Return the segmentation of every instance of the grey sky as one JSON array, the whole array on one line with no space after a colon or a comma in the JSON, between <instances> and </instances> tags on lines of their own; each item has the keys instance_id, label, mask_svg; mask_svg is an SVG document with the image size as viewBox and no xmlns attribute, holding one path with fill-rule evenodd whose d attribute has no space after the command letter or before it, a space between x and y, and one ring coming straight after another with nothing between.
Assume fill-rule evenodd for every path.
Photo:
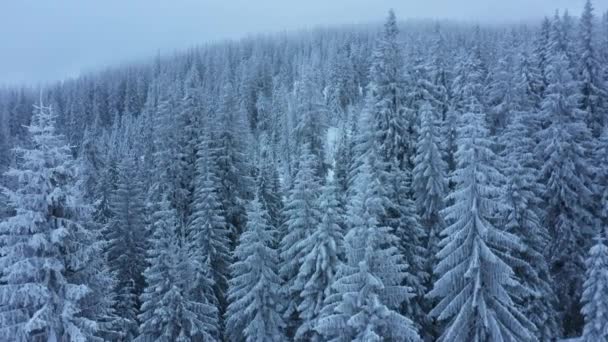
<instances>
[{"instance_id":1,"label":"grey sky","mask_svg":"<svg viewBox=\"0 0 608 342\"><path fill-rule=\"evenodd\" d=\"M208 41L239 37L254 33L270 32L349 23L361 23L382 20L389 8L394 8L399 18L444 18L481 21L501 21L526 20L551 15L556 8L566 8L576 15L581 11L584 0L298 0L54 0L0 0L0 84L34 83L60 79L112 64L154 56L156 52L167 53ZM608 0L595 0L596 16L608 8Z\"/></svg>"}]
</instances>

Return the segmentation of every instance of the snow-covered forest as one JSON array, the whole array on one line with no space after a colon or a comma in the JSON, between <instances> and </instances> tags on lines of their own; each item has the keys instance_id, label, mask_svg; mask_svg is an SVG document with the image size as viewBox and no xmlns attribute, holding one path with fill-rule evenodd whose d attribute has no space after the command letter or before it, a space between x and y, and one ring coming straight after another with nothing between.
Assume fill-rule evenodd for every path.
<instances>
[{"instance_id":1,"label":"snow-covered forest","mask_svg":"<svg viewBox=\"0 0 608 342\"><path fill-rule=\"evenodd\" d=\"M267 35L203 45L175 55L151 57L148 62L126 65L41 87L3 87L0 94L0 341L167 341L281 342L286 341L408 341L481 342L548 341L581 336L583 341L608 341L608 14L595 13L589 0L583 13L555 12L536 24L480 25L449 21L400 21L391 10L381 25L362 25Z\"/></svg>"}]
</instances>

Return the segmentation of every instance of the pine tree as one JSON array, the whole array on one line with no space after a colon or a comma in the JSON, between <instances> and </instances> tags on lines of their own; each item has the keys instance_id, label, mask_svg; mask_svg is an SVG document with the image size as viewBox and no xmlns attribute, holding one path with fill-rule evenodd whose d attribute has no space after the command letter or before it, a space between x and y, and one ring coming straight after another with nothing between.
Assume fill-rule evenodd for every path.
<instances>
[{"instance_id":1,"label":"pine tree","mask_svg":"<svg viewBox=\"0 0 608 342\"><path fill-rule=\"evenodd\" d=\"M581 341L602 341L608 339L608 254L608 248L605 243L605 239L601 234L597 237L595 245L590 250L586 263L587 268L582 299L583 304L582 313L585 318L585 324Z\"/></svg>"},{"instance_id":2,"label":"pine tree","mask_svg":"<svg viewBox=\"0 0 608 342\"><path fill-rule=\"evenodd\" d=\"M439 120L431 105L427 102L421 107L420 130L416 147L416 154L413 181L417 207L424 233L424 265L423 269L427 276L424 284L425 288L430 289L434 281L433 276L433 268L436 263L435 256L438 252L439 234L443 229L445 224L441 212L444 207L444 200L447 190L446 165L439 147L440 141L440 131ZM424 332L432 335L433 330L432 323L427 320L421 323L425 327ZM426 300L422 302L426 313L430 310L428 301Z\"/></svg>"},{"instance_id":3,"label":"pine tree","mask_svg":"<svg viewBox=\"0 0 608 342\"><path fill-rule=\"evenodd\" d=\"M547 86L546 69L548 63L549 53L548 49L549 45L549 41L551 29L551 22L549 18L545 17L542 21L538 36L534 42L533 57L534 65L539 71L541 82L540 94L543 94Z\"/></svg>"},{"instance_id":4,"label":"pine tree","mask_svg":"<svg viewBox=\"0 0 608 342\"><path fill-rule=\"evenodd\" d=\"M327 124L327 108L325 104L319 78L316 71L311 67L307 67L303 69L302 81L296 85L293 95L293 100L297 117L297 122L293 133L296 145L296 152L298 156L303 153L303 147L307 146L308 150L315 158L315 174L320 180L324 179L328 168L326 164L325 148Z\"/></svg>"},{"instance_id":5,"label":"pine tree","mask_svg":"<svg viewBox=\"0 0 608 342\"><path fill-rule=\"evenodd\" d=\"M391 10L385 23L383 32L373 53L373 60L370 72L371 80L368 89L367 109L373 118L372 124L373 136L379 152L386 162L396 160L399 166L410 165L413 152L413 148L408 129L414 123L406 118L406 109L404 103L406 93L404 89L405 81L403 77L402 53L397 40L399 32L397 25L395 13Z\"/></svg>"},{"instance_id":6,"label":"pine tree","mask_svg":"<svg viewBox=\"0 0 608 342\"><path fill-rule=\"evenodd\" d=\"M196 64L192 64L188 72L185 76L183 87L184 94L177 108L178 113L174 119L177 123L178 141L177 140L179 155L178 157L180 168L177 181L183 197L182 202L179 206L182 224L187 225L191 213L193 209L193 186L192 182L195 172L197 155L198 133L201 129L200 118L204 115L201 102L201 79Z\"/></svg>"},{"instance_id":7,"label":"pine tree","mask_svg":"<svg viewBox=\"0 0 608 342\"><path fill-rule=\"evenodd\" d=\"M218 305L220 316L224 313L227 306L226 292L228 287L229 269L231 262L229 232L224 217L222 208L217 194L220 182L216 175L217 167L214 158L214 154L207 133L203 133L201 140L198 146L194 187L193 210L186 232L188 255L195 265L194 271L197 277L192 285L193 291L199 295L204 294L205 284L212 280L213 293L209 302ZM211 279L201 279L205 275L202 270L211 265Z\"/></svg>"},{"instance_id":8,"label":"pine tree","mask_svg":"<svg viewBox=\"0 0 608 342\"><path fill-rule=\"evenodd\" d=\"M516 111L502 138L504 149L504 172L506 180L503 202L506 206L504 214L505 230L519 238L524 249L513 251L515 258L510 260L510 265L522 285L516 289L520 293L513 299L521 308L521 312L533 323L536 328L535 334L539 341L552 340L558 337L559 328L556 309L556 297L551 287L552 281L547 263L543 254L549 239L548 232L540 217L541 196L543 187L538 182L538 163L533 152L536 144L534 137L534 115L527 112Z\"/></svg>"},{"instance_id":9,"label":"pine tree","mask_svg":"<svg viewBox=\"0 0 608 342\"><path fill-rule=\"evenodd\" d=\"M297 317L297 308L302 300L301 295L302 289L295 285L296 279L306 253L306 247L303 243L318 226L321 220L321 214L318 207L318 201L321 191L319 181L315 173L316 157L308 151L308 146L304 146L297 173L295 178L293 187L290 191L285 207L285 215L286 234L280 243L280 254L281 260L280 275L284 282L284 288L287 294L288 302L284 316L287 321L289 330L296 329L299 324ZM288 330L289 335L293 333Z\"/></svg>"},{"instance_id":10,"label":"pine tree","mask_svg":"<svg viewBox=\"0 0 608 342\"><path fill-rule=\"evenodd\" d=\"M411 185L411 176L414 153L413 129L415 121L412 115L413 110L406 108L406 98L405 81L403 77L403 59L398 40L399 32L394 12L390 10L381 36L373 53L368 94L362 119L363 123L359 139L357 162L360 166L364 159L372 158L373 174L384 184L382 197L385 202L382 210L374 213L379 225L389 227L397 238L397 246L409 267L405 279L406 285L412 287L416 295L413 305L406 305L417 324L425 316L420 306L425 291L423 285L425 276L422 265L422 232L416 212Z\"/></svg>"},{"instance_id":11,"label":"pine tree","mask_svg":"<svg viewBox=\"0 0 608 342\"><path fill-rule=\"evenodd\" d=\"M598 215L600 219L600 225L604 226L608 226L608 129L604 128L603 132L596 141L594 148L594 159L598 164L595 180L595 187L596 203L599 203Z\"/></svg>"},{"instance_id":12,"label":"pine tree","mask_svg":"<svg viewBox=\"0 0 608 342\"><path fill-rule=\"evenodd\" d=\"M514 91L515 85L514 57L511 51L514 46L507 46L503 48L503 56L498 61L496 65L491 71L489 76L490 80L486 96L488 107L488 125L490 129L490 134L495 135L503 130L506 126L509 120L516 100Z\"/></svg>"},{"instance_id":13,"label":"pine tree","mask_svg":"<svg viewBox=\"0 0 608 342\"><path fill-rule=\"evenodd\" d=\"M277 168L275 164L271 161L267 151L263 151L257 178L257 194L263 208L268 212L269 218L269 223L280 232L283 228L284 221L283 216L284 206L282 197L282 189Z\"/></svg>"},{"instance_id":14,"label":"pine tree","mask_svg":"<svg viewBox=\"0 0 608 342\"><path fill-rule=\"evenodd\" d=\"M83 202L82 195L77 186L77 175L69 147L63 137L56 133L55 124L56 117L51 108L37 105L31 124L27 127L31 140L31 149L18 148L14 150L20 157L19 164L7 172L7 177L15 177L17 188L13 189L3 188L10 206L14 208L13 215L0 223L0 243L2 250L0 261L2 272L0 283L0 336L7 341L92 341L97 327L97 323L84 316L84 302L92 288L80 278L94 259L98 245L95 234L85 226L90 208Z\"/></svg>"},{"instance_id":15,"label":"pine tree","mask_svg":"<svg viewBox=\"0 0 608 342\"><path fill-rule=\"evenodd\" d=\"M459 148L457 153L458 167L453 176L457 189L447 197L453 203L443 211L449 225L442 233L441 249L437 256L440 260L435 269L438 278L432 291L427 295L431 298L438 298L439 302L430 313L440 321L448 321L439 341L531 341L535 340L531 330L533 326L520 312L513 300L512 288L518 285L513 276L513 271L504 259L513 251L522 248L517 237L510 233L499 229L493 225L493 215L502 208L498 201L499 189L496 183L503 177L492 164L495 158L491 148L479 103L472 96L467 113L463 115L458 138Z\"/></svg>"},{"instance_id":16,"label":"pine tree","mask_svg":"<svg viewBox=\"0 0 608 342\"><path fill-rule=\"evenodd\" d=\"M419 337L412 321L399 313L400 306L412 296L410 289L402 285L406 274L406 264L395 245L397 239L388 227L379 225L375 212L382 209L382 193L380 181L372 177L370 164L364 163L359 172L357 194L349 207L350 229L345 237L346 262L340 267L335 281L332 286L332 294L326 300L316 330L324 336L326 341L379 341L386 339L393 341L420 341Z\"/></svg>"},{"instance_id":17,"label":"pine tree","mask_svg":"<svg viewBox=\"0 0 608 342\"><path fill-rule=\"evenodd\" d=\"M276 251L273 247L276 232L268 223L268 216L262 207L257 197L251 202L248 214L247 230L241 235L239 244L234 252L235 262L231 267L232 276L229 282L229 304L226 317L226 332L230 341L235 342L274 341L278 342L286 340L283 331L285 324L281 315L281 281L277 273L278 256Z\"/></svg>"},{"instance_id":18,"label":"pine tree","mask_svg":"<svg viewBox=\"0 0 608 342\"><path fill-rule=\"evenodd\" d=\"M137 173L136 165L133 160L134 156L126 155L120 162L117 169L118 174L115 193L111 194L109 207L112 214L111 218L104 230L104 234L107 240L106 258L111 272L116 277L115 292L116 298L115 311L122 319L122 329L126 339L131 339L137 336L137 317L140 305L139 298L143 291L145 283L143 275L146 265L147 232L146 228L144 198L144 191Z\"/></svg>"},{"instance_id":19,"label":"pine tree","mask_svg":"<svg viewBox=\"0 0 608 342\"><path fill-rule=\"evenodd\" d=\"M177 231L178 221L176 210L172 209L168 200L164 200L158 205L159 209L154 215L154 230L151 240L151 246L148 252L148 262L150 266L144 271L147 285L144 292L141 296L140 334L135 341L217 341L218 313L214 304L206 301L195 301L190 298L186 289L196 277L211 277L209 268L201 269L196 267L197 274L192 274L188 256Z\"/></svg>"},{"instance_id":20,"label":"pine tree","mask_svg":"<svg viewBox=\"0 0 608 342\"><path fill-rule=\"evenodd\" d=\"M322 341L322 337L315 330L323 304L330 291L330 287L334 280L343 252L343 240L342 229L339 224L343 216L340 210L339 203L336 197L336 188L332 185L326 185L320 198L318 207L323 214L321 221L312 234L300 242L304 253L303 260L293 286L300 293L301 301L297 308L302 323L298 328L295 335L295 340L310 341Z\"/></svg>"},{"instance_id":21,"label":"pine tree","mask_svg":"<svg viewBox=\"0 0 608 342\"><path fill-rule=\"evenodd\" d=\"M422 219L423 224L426 229L426 242L429 255L434 255L436 251L435 247L438 242L438 235L442 228L443 221L440 212L444 206L444 199L447 190L446 177L446 164L442 157L442 154L439 146L440 142L440 129L437 116L430 104L426 103L422 108L421 114L421 119L420 132L417 143L417 151L413 176L413 181L418 210Z\"/></svg>"},{"instance_id":22,"label":"pine tree","mask_svg":"<svg viewBox=\"0 0 608 342\"><path fill-rule=\"evenodd\" d=\"M584 121L584 115L578 108L580 96L578 83L573 79L565 53L559 46L559 32L554 28L551 39L552 53L547 70L548 84L542 104L541 116L547 127L538 134L539 144L537 148L537 157L542 161L540 178L545 187L545 191L543 195L545 216L543 219L547 226L550 236L550 243L546 251L546 256L554 282L554 290L559 300L559 310L562 315L562 325L566 336L578 335L582 326L582 319L578 305L582 288L582 277L584 273L584 256L590 245L593 222L593 218L590 211L593 206L591 194L591 175L592 169L588 163L587 157L591 151L587 145L591 140L591 135Z\"/></svg>"},{"instance_id":23,"label":"pine tree","mask_svg":"<svg viewBox=\"0 0 608 342\"><path fill-rule=\"evenodd\" d=\"M581 83L581 108L588 114L587 123L592 133L595 137L599 136L605 124L604 114L608 109L608 92L605 84L602 79L602 70L597 52L595 48L595 18L593 14L593 7L590 0L587 0L580 20L579 29L579 72Z\"/></svg>"},{"instance_id":24,"label":"pine tree","mask_svg":"<svg viewBox=\"0 0 608 342\"><path fill-rule=\"evenodd\" d=\"M242 113L238 113L234 97L232 83L227 83L222 91L222 98L217 119L219 122L218 135L212 137L216 143L213 147L216 149L218 171L217 175L221 182L220 190L218 194L229 230L232 243L235 244L246 223L246 211L245 204L251 197L253 189L253 182L251 178L251 167L246 156L247 131Z\"/></svg>"}]
</instances>

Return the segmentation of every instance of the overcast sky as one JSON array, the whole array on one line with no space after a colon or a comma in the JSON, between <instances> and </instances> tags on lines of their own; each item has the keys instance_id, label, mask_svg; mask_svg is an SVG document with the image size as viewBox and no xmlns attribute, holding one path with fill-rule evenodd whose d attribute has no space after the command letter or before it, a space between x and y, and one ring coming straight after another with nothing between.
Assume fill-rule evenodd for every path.
<instances>
[{"instance_id":1,"label":"overcast sky","mask_svg":"<svg viewBox=\"0 0 608 342\"><path fill-rule=\"evenodd\" d=\"M382 20L389 8L394 8L399 19L416 18L444 18L485 22L529 20L552 14L556 8L566 8L576 15L581 11L584 0L0 0L0 84L36 83L61 79L121 62L127 62L153 56L159 51L164 54L205 42L229 38L236 38L252 34L349 23L364 23ZM596 15L608 8L608 0L595 0Z\"/></svg>"}]
</instances>

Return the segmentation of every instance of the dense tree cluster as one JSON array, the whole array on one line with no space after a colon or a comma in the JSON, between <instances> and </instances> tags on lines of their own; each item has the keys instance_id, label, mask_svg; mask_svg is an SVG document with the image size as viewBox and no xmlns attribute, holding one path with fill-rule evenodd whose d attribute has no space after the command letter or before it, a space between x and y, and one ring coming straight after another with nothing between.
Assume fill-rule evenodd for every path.
<instances>
[{"instance_id":1,"label":"dense tree cluster","mask_svg":"<svg viewBox=\"0 0 608 342\"><path fill-rule=\"evenodd\" d=\"M80 77L40 88L0 88L0 341L30 341L546 341L582 335L585 341L608 340L608 13L597 17L589 0L580 18L558 13L536 25L472 26L450 22L399 22L391 10L383 27L363 26L250 38L198 47L182 54Z\"/></svg>"}]
</instances>

